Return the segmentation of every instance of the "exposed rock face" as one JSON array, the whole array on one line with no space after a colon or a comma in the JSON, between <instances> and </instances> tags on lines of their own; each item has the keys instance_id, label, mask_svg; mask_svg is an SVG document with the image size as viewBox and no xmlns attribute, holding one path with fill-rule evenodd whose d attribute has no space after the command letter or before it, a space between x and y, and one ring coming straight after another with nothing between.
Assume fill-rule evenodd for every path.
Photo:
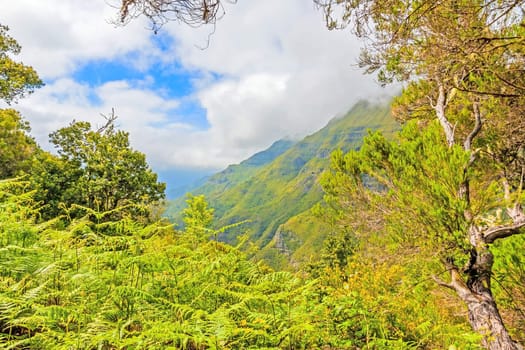
<instances>
[{"instance_id":1,"label":"exposed rock face","mask_svg":"<svg viewBox=\"0 0 525 350\"><path fill-rule=\"evenodd\" d=\"M289 258L292 252L290 248L287 246L283 236L283 225L280 225L275 233L275 234L273 238L274 247L282 254L287 256Z\"/></svg>"}]
</instances>

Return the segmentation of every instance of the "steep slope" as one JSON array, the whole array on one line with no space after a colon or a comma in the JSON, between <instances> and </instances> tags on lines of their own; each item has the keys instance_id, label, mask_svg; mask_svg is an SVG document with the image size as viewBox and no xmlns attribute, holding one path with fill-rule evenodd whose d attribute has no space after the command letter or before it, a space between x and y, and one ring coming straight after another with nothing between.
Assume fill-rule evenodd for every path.
<instances>
[{"instance_id":1,"label":"steep slope","mask_svg":"<svg viewBox=\"0 0 525 350\"><path fill-rule=\"evenodd\" d=\"M226 169L206 178L200 185L194 186L191 192L193 195L204 194L208 199L218 197L227 190L252 177L259 170L264 166L270 163L293 146L296 142L292 140L278 140L272 144L269 148L253 155L239 164L230 165ZM180 214L185 206L185 194L183 194L168 203L168 207L165 212L165 216L170 218L180 224L181 220Z\"/></svg>"},{"instance_id":2,"label":"steep slope","mask_svg":"<svg viewBox=\"0 0 525 350\"><path fill-rule=\"evenodd\" d=\"M338 147L344 150L359 147L368 129L380 129L389 134L397 127L391 116L388 105L373 104L368 102L358 102L344 117L333 119L322 129L298 142L271 162L257 169L253 173L245 172L243 178L239 172L227 179L232 180L226 184L211 179L195 193L205 194L211 206L215 208L218 227L245 220L251 221L237 230L229 231L220 236L221 240L234 243L240 233L247 232L251 242L260 249L257 256L266 260L275 266L282 266L289 259L304 260L310 253L318 249L327 231L309 212L310 208L322 199L322 191L318 183L318 177L329 164L329 154Z\"/></svg>"}]
</instances>

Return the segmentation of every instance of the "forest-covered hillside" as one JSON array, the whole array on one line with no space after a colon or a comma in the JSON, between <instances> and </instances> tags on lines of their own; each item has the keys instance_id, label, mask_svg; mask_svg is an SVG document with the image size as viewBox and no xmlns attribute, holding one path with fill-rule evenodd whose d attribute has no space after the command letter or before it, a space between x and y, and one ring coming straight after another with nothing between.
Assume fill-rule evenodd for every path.
<instances>
[{"instance_id":1,"label":"forest-covered hillside","mask_svg":"<svg viewBox=\"0 0 525 350\"><path fill-rule=\"evenodd\" d=\"M287 268L290 263L296 264L317 258L324 239L332 229L310 210L322 200L323 192L318 178L329 165L329 157L332 152L338 149L345 151L359 148L368 132L372 130L381 130L387 135L391 135L398 127L391 115L389 105L385 103L374 103L361 101L343 116L335 118L320 130L294 143L287 141L278 141L267 150L257 154L237 165L231 165L225 170L214 175L203 185L193 190L192 195L204 195L215 210L216 223L217 227L247 221L238 229L229 231L219 235L219 239L235 244L237 235L248 231L249 241L261 249L256 255L274 267ZM169 204L166 216L181 225L182 221L181 215L187 197L183 196ZM256 161L264 155L265 162Z\"/></svg>"},{"instance_id":2,"label":"forest-covered hillside","mask_svg":"<svg viewBox=\"0 0 525 350\"><path fill-rule=\"evenodd\" d=\"M210 201L202 194L190 196L180 213L184 226L179 228L163 217L165 189L143 154L131 146L128 133L118 127L116 114L103 115L100 127L78 120L59 127L48 136L55 153L43 150L33 137L26 117L16 109L16 102L44 84L34 69L16 60L21 48L6 26L0 24L0 98L6 107L0 110L0 349L452 349L522 350L525 339L525 86L525 33L523 1L365 1L315 0L331 29L348 27L367 42L359 63L383 83L404 82L404 90L387 107L358 103L345 118L333 120L322 130L294 144L282 142L214 179L223 187L211 187ZM212 23L224 14L221 1L129 0L119 3L121 22L145 15L156 30L174 18L193 25ZM281 271L265 264L275 258L275 250L296 258L295 271ZM328 229L325 238L317 232L320 221ZM309 257L315 249L315 260L301 259L291 251Z\"/></svg>"}]
</instances>

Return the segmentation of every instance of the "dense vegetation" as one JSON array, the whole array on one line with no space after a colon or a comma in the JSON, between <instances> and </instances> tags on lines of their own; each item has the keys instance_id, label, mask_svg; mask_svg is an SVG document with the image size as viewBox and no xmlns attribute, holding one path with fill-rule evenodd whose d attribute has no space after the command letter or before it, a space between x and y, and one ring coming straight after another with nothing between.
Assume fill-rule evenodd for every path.
<instances>
[{"instance_id":1,"label":"dense vegetation","mask_svg":"<svg viewBox=\"0 0 525 350\"><path fill-rule=\"evenodd\" d=\"M423 348L442 348L452 344L475 347L478 337L470 335L457 307L446 294L432 292L432 282L421 278L418 263L413 260L399 261L395 255L378 255L372 260L362 258L384 248L370 245L358 255L350 256L345 268L327 266L312 267L317 279L306 278L287 272L274 272L262 263L251 262L236 248L208 239L214 235L197 218L206 218L207 208L198 197L192 198L187 215L188 229L184 232L175 231L170 225L159 223L144 225L128 218L97 223L88 216L73 220L65 228L59 219L38 223L38 211L23 181L5 180L0 185L2 205L0 220L1 233L0 338L7 348L55 349L136 348L142 349L183 348L187 349L294 348ZM93 218L102 219L106 213L92 212ZM449 299L448 305L442 306L442 297Z\"/></svg>"},{"instance_id":2,"label":"dense vegetation","mask_svg":"<svg viewBox=\"0 0 525 350\"><path fill-rule=\"evenodd\" d=\"M309 261L321 249L323 240L333 230L311 210L322 200L323 192L319 182L319 177L330 165L330 153L337 149L348 151L359 147L368 130L382 130L385 135L390 135L398 128L387 103L375 103L360 101L344 116L335 118L320 130L292 144L288 141L278 141L267 150L210 177L206 183L190 192L197 194L203 194L215 210L216 228L235 222L249 220L238 230L231 230L219 236L221 240L235 244L236 234L244 230L249 232L250 241L260 248L256 256L269 262L274 268L286 269L292 262L296 267L299 263ZM180 215L184 206L184 196L171 202L165 215L179 224L181 220Z\"/></svg>"},{"instance_id":3,"label":"dense vegetation","mask_svg":"<svg viewBox=\"0 0 525 350\"><path fill-rule=\"evenodd\" d=\"M469 321L473 329L482 336L482 345L490 349L522 349L520 345L512 339L501 317L493 291L495 258L494 251L500 240L513 240L525 230L525 213L522 207L525 169L524 146L525 66L524 43L525 33L523 1L404 1L355 1L321 0L316 2L325 9L328 27L350 26L354 33L367 41L367 47L362 53L360 63L369 72L377 72L379 80L385 84L395 81L405 82L405 89L395 104L395 116L402 121L418 120L407 124L406 131L396 143L389 143L380 138L372 138L367 149L334 162L336 178L347 176L348 182L341 185L348 195L341 198L344 202L357 201L370 206L371 219L384 220L386 231L407 232L417 248L432 247L434 258L447 272L448 277L433 276L436 283L455 292L468 309ZM370 189L362 179L366 174L377 182L387 200L377 201L377 190Z\"/></svg>"},{"instance_id":4,"label":"dense vegetation","mask_svg":"<svg viewBox=\"0 0 525 350\"><path fill-rule=\"evenodd\" d=\"M238 247L247 247L249 235L239 237L237 247L217 241L244 226L232 217L220 228L213 226L213 212L203 196L189 196L183 215L185 228L179 231L156 214L164 190L141 153L130 148L127 133L115 129L113 115L96 131L86 122L73 123L50 135L60 155L43 152L31 137L29 125L13 108L0 111L0 345L12 349L241 349L245 348L412 349L521 349L525 338L524 201L525 171L523 114L525 105L523 1L347 1L316 1L325 9L329 26L351 24L356 33L370 40L361 62L371 71L379 70L381 82L407 81L406 89L393 105L394 116L405 124L396 136L370 132L358 150L348 148L332 153L330 168L321 178L325 201L314 208L331 232L316 260L300 267L297 273L274 271L263 262L249 259ZM21 50L4 25L0 29L0 98L11 104L42 84L34 70L11 58ZM305 186L275 187L270 194L257 190L254 181L229 207L277 193L302 200ZM123 1L122 19L142 11L155 20L164 19L148 9L152 1ZM212 22L221 1L188 1L205 22ZM294 169L305 164L284 158L291 149L275 159ZM267 167L268 176L290 178Z\"/></svg>"}]
</instances>

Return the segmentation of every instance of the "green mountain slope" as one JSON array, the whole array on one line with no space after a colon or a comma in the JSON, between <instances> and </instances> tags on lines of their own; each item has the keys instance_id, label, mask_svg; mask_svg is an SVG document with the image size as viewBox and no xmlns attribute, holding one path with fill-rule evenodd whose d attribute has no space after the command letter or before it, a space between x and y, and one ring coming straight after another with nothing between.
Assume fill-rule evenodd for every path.
<instances>
[{"instance_id":1,"label":"green mountain slope","mask_svg":"<svg viewBox=\"0 0 525 350\"><path fill-rule=\"evenodd\" d=\"M344 117L333 119L324 128L296 143L272 161L262 166L251 168L244 162L237 166L232 166L213 177L193 194L204 194L215 211L218 227L245 220L251 221L237 230L229 231L220 236L221 240L234 243L240 233L247 232L251 242L260 249L256 255L275 266L282 266L289 261L303 261L318 249L327 233L327 228L309 213L310 208L322 199L322 191L317 178L328 166L330 153L339 147L345 151L359 146L368 129L381 129L388 133L396 129L396 124L391 117L388 105L373 104L368 102L358 102Z\"/></svg>"},{"instance_id":2,"label":"green mountain slope","mask_svg":"<svg viewBox=\"0 0 525 350\"><path fill-rule=\"evenodd\" d=\"M269 148L253 155L239 164L230 165L226 169L206 178L200 185L194 187L190 192L196 195L201 194L205 194L206 198L214 198L219 197L222 193L256 174L258 170L272 161L293 146L297 142L290 140L278 140L272 144ZM186 205L185 200L185 195L182 195L177 198L169 202L166 210L165 215L179 224L182 222L181 217L181 213Z\"/></svg>"}]
</instances>

